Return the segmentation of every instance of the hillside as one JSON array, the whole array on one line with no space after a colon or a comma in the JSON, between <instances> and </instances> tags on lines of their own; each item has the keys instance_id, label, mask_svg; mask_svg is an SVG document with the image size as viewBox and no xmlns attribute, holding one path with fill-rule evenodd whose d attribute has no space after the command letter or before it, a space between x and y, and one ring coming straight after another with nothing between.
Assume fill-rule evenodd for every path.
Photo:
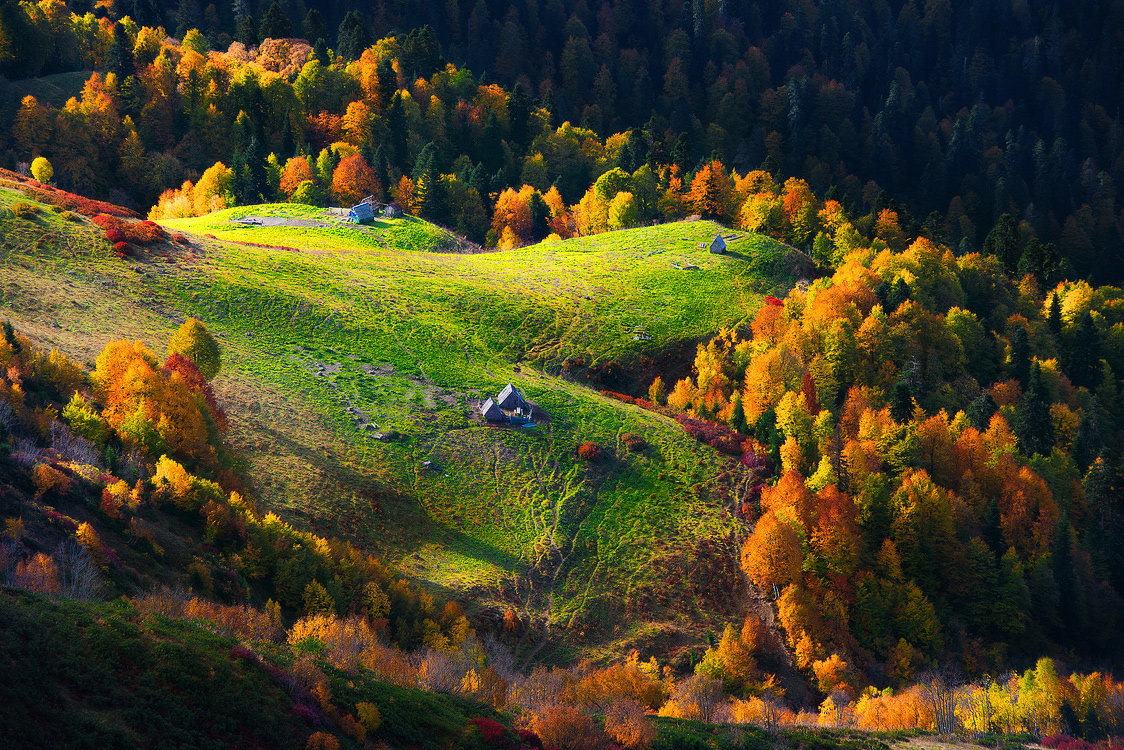
<instances>
[{"instance_id":1,"label":"hillside","mask_svg":"<svg viewBox=\"0 0 1124 750\"><path fill-rule=\"evenodd\" d=\"M423 242L441 233L414 219L396 220L383 229L230 227L230 215L279 212L281 207L256 207L171 223L170 229L197 232L188 247L138 263L113 259L92 229L44 210L33 220L10 219L5 265L11 272L3 300L14 323L49 344L91 357L110 338L160 339L188 314L204 321L224 346L224 372L214 386L233 423L232 439L245 458L253 489L268 507L306 528L347 537L441 588L468 595L488 618L514 611L537 646L544 621L568 628L567 641L579 649L614 638L644 646L665 630L695 633L705 626L693 613L738 610L730 595L737 585L728 545L736 534L716 482L722 460L667 418L604 397L575 380L644 371L644 362L680 353L719 327L738 325L755 311L762 292L777 288L763 273L779 266L782 249L775 241L749 235L732 242L732 255L720 258L698 247L722 228L706 222L673 224L496 253L456 254L427 252ZM547 415L534 430L483 425L475 407L511 380ZM575 454L585 440L601 445L607 458L591 465ZM624 433L640 434L649 446L633 454L621 440ZM22 233L53 238L49 249L18 241ZM297 252L238 244L229 240L301 248ZM667 567L683 571L683 578L667 580Z\"/></svg>"}]
</instances>

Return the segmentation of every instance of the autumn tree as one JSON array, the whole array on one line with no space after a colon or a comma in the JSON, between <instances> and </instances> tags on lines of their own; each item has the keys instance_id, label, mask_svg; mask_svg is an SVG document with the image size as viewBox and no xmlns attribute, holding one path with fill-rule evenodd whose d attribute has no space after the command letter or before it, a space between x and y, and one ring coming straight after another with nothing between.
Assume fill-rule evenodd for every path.
<instances>
[{"instance_id":1,"label":"autumn tree","mask_svg":"<svg viewBox=\"0 0 1124 750\"><path fill-rule=\"evenodd\" d=\"M31 173L36 180L42 183L50 183L54 175L54 170L49 160L42 156L34 158L31 164Z\"/></svg>"},{"instance_id":2,"label":"autumn tree","mask_svg":"<svg viewBox=\"0 0 1124 750\"><path fill-rule=\"evenodd\" d=\"M378 190L374 172L360 153L342 158L332 173L331 190L338 200L348 205L354 205Z\"/></svg>"},{"instance_id":3,"label":"autumn tree","mask_svg":"<svg viewBox=\"0 0 1124 750\"><path fill-rule=\"evenodd\" d=\"M731 214L733 191L729 176L721 161L714 160L700 168L691 183L688 199L693 210L701 216L723 222L728 222Z\"/></svg>"},{"instance_id":4,"label":"autumn tree","mask_svg":"<svg viewBox=\"0 0 1124 750\"><path fill-rule=\"evenodd\" d=\"M172 336L168 344L169 353L176 352L190 359L207 380L213 379L221 368L221 352L217 342L200 321L194 318L188 318Z\"/></svg>"},{"instance_id":5,"label":"autumn tree","mask_svg":"<svg viewBox=\"0 0 1124 750\"><path fill-rule=\"evenodd\" d=\"M299 186L304 182L314 180L314 175L307 158L298 154L287 161L282 172L279 184L280 191L291 199Z\"/></svg>"}]
</instances>

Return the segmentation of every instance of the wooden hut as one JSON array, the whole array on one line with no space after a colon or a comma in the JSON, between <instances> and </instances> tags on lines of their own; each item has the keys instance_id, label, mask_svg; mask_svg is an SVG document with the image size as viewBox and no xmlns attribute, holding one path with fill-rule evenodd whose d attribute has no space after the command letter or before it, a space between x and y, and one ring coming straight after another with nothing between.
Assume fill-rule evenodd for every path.
<instances>
[{"instance_id":1,"label":"wooden hut","mask_svg":"<svg viewBox=\"0 0 1124 750\"><path fill-rule=\"evenodd\" d=\"M507 411L521 410L527 412L531 411L522 393L514 387L512 383L508 383L500 392L497 398L496 402L500 409Z\"/></svg>"}]
</instances>

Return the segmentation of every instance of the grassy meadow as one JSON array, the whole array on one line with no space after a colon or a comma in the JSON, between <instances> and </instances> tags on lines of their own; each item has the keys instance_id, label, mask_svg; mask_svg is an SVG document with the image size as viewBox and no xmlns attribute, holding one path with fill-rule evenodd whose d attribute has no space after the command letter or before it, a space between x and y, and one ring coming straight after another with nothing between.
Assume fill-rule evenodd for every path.
<instances>
[{"instance_id":1,"label":"grassy meadow","mask_svg":"<svg viewBox=\"0 0 1124 750\"><path fill-rule=\"evenodd\" d=\"M729 256L710 255L705 244L725 228L703 221L642 228L500 252L467 254L431 251L449 246L444 231L413 218L380 221L371 227L246 227L229 221L243 215L314 218L317 210L283 205L246 207L164 224L193 240L188 250L150 252L142 262L115 259L96 228L44 208L33 219L3 218L0 260L7 278L0 291L3 316L43 341L90 361L110 339L139 337L161 353L167 336L187 315L201 318L224 345L224 369L214 384L233 421L232 441L244 453L255 490L267 507L318 532L348 536L437 587L470 594L478 607L521 612L537 638L543 622L568 629L587 644L646 642L663 630L704 628L688 581L668 580L668 556L681 555L684 570L699 540L729 538L734 524L706 489L725 459L687 437L673 420L609 399L563 375L572 363L626 368L645 358L651 360L754 315L763 294L783 291L783 246L754 234L733 239ZM547 415L533 428L498 427L479 420L477 406L511 380ZM591 465L575 455L584 440L603 446L606 459ZM628 432L642 435L650 447L633 454L620 440ZM23 197L0 189L0 205Z\"/></svg>"}]
</instances>

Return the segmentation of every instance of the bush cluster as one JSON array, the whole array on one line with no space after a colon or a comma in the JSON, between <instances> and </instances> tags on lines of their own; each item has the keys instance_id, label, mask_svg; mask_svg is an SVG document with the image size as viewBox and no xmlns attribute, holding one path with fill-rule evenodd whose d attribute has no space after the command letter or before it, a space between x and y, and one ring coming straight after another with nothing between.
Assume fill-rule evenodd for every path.
<instances>
[{"instance_id":1,"label":"bush cluster","mask_svg":"<svg viewBox=\"0 0 1124 750\"><path fill-rule=\"evenodd\" d=\"M578 451L578 455L583 459L590 462L599 462L604 457L604 452L602 448L592 441L586 441L579 446Z\"/></svg>"}]
</instances>

